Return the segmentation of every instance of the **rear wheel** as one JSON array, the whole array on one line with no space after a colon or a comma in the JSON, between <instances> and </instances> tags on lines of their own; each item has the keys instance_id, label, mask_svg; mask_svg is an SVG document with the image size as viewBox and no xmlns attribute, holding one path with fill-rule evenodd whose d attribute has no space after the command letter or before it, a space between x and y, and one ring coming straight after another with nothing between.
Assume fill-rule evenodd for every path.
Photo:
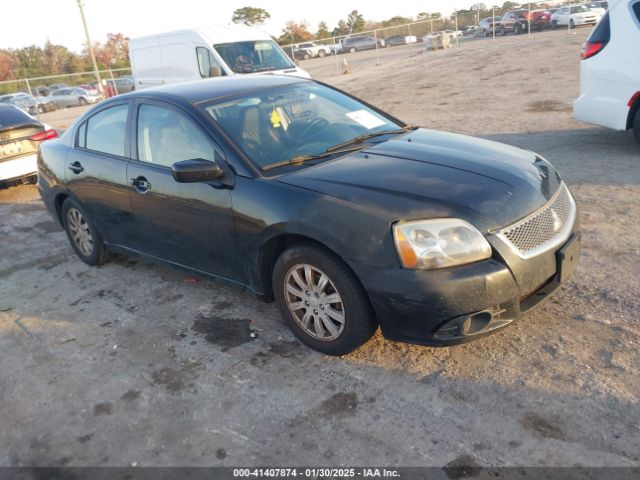
<instances>
[{"instance_id":1,"label":"rear wheel","mask_svg":"<svg viewBox=\"0 0 640 480\"><path fill-rule=\"evenodd\" d=\"M65 230L73 249L81 260L89 265L100 265L106 262L109 258L110 254L103 242L81 207L74 201L68 198L63 205L62 211Z\"/></svg>"},{"instance_id":2,"label":"rear wheel","mask_svg":"<svg viewBox=\"0 0 640 480\"><path fill-rule=\"evenodd\" d=\"M637 108L634 119L633 124L633 131L635 139L639 145L640 143L640 108Z\"/></svg>"},{"instance_id":3,"label":"rear wheel","mask_svg":"<svg viewBox=\"0 0 640 480\"><path fill-rule=\"evenodd\" d=\"M87 100L84 98L82 96L79 100L79 104L82 106L84 106L88 104Z\"/></svg>"},{"instance_id":4,"label":"rear wheel","mask_svg":"<svg viewBox=\"0 0 640 480\"><path fill-rule=\"evenodd\" d=\"M368 341L378 327L366 294L356 277L342 261L327 251L313 244L301 244L292 247L284 252L278 259L273 270L273 281L275 297L282 315L288 325L296 336L310 348L329 355L345 355Z\"/></svg>"}]
</instances>

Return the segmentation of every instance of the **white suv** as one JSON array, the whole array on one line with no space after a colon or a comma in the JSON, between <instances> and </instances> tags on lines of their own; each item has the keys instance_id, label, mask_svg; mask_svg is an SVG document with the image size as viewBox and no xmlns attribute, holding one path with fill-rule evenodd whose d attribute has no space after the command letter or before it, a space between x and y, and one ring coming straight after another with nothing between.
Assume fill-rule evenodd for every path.
<instances>
[{"instance_id":1,"label":"white suv","mask_svg":"<svg viewBox=\"0 0 640 480\"><path fill-rule=\"evenodd\" d=\"M594 29L583 46L580 77L581 87L581 94L574 102L574 115L576 119L618 130L627 130L633 128L636 140L640 143L640 47L640 0L621 0L610 6L609 10Z\"/></svg>"}]
</instances>

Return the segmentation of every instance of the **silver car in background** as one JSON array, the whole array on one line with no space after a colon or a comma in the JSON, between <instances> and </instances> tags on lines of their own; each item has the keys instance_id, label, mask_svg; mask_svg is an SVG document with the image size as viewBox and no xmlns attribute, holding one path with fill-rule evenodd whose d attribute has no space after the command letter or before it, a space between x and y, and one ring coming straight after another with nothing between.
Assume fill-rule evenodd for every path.
<instances>
[{"instance_id":1,"label":"silver car in background","mask_svg":"<svg viewBox=\"0 0 640 480\"><path fill-rule=\"evenodd\" d=\"M81 106L95 103L99 101L101 95L96 91L88 90L78 87L70 87L68 88L62 88L53 92L51 97L55 102L58 107Z\"/></svg>"}]
</instances>

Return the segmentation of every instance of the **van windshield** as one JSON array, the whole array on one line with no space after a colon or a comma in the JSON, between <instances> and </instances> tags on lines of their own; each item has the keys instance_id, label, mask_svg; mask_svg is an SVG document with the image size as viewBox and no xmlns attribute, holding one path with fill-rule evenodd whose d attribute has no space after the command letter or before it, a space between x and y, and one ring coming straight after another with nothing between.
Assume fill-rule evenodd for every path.
<instances>
[{"instance_id":1,"label":"van windshield","mask_svg":"<svg viewBox=\"0 0 640 480\"><path fill-rule=\"evenodd\" d=\"M228 43L214 45L215 49L229 67L236 73L251 73L285 69L292 68L296 68L277 45L271 40L260 40L258 41L248 41Z\"/></svg>"}]
</instances>

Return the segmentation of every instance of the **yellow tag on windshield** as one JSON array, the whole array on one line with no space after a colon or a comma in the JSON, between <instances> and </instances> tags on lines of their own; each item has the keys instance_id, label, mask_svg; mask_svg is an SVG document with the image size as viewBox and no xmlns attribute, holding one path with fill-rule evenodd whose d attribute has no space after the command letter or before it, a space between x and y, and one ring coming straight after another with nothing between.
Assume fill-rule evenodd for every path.
<instances>
[{"instance_id":1,"label":"yellow tag on windshield","mask_svg":"<svg viewBox=\"0 0 640 480\"><path fill-rule=\"evenodd\" d=\"M274 108L271 113L270 118L273 128L279 128L281 125L281 121L280 117L278 113Z\"/></svg>"}]
</instances>

